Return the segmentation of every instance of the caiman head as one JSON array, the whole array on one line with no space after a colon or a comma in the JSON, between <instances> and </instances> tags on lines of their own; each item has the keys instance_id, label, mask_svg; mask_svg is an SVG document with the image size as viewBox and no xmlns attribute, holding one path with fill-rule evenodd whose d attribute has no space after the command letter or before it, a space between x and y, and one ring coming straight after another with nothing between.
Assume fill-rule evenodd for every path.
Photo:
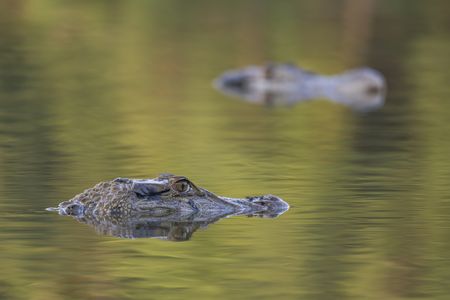
<instances>
[{"instance_id":1,"label":"caiman head","mask_svg":"<svg viewBox=\"0 0 450 300\"><path fill-rule=\"evenodd\" d=\"M163 174L153 179L138 179L118 178L114 180L100 183L70 200L60 203L57 209L61 215L69 215L79 218L113 219L122 220L132 218L138 218L179 221L188 219L202 221L219 218L230 215L243 215L267 217L275 217L283 213L289 208L288 204L276 196L270 195L242 198L229 198L218 196L202 188L198 187L185 177L167 174Z\"/></svg>"}]
</instances>

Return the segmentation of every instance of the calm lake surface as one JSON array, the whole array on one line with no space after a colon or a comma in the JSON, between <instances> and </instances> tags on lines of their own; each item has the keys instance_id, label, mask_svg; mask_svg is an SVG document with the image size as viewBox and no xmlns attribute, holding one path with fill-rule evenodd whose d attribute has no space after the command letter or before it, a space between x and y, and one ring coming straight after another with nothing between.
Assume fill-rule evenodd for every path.
<instances>
[{"instance_id":1,"label":"calm lake surface","mask_svg":"<svg viewBox=\"0 0 450 300\"><path fill-rule=\"evenodd\" d=\"M0 299L450 299L450 75L449 2L439 1L181 1L39 1L12 0L0 2ZM101 181L119 177L153 178L164 171L186 176L204 188L223 196L240 197L272 193L290 203L292 209L276 219L238 217L223 219L195 232L190 241L174 242L155 239L122 239L97 234L94 229L73 219L44 211ZM374 67L385 75L389 87L385 105L375 112L357 113L347 107L322 100L300 103L291 107L266 108L226 96L213 89L211 81L225 70L271 61L290 62L327 75L362 66Z\"/></svg>"}]
</instances>

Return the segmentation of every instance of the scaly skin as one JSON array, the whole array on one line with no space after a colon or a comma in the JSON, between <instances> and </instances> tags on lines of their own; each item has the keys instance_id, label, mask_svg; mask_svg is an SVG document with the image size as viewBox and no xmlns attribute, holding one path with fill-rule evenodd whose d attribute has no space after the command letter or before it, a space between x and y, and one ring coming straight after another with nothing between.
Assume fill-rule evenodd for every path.
<instances>
[{"instance_id":1,"label":"scaly skin","mask_svg":"<svg viewBox=\"0 0 450 300\"><path fill-rule=\"evenodd\" d=\"M229 198L218 196L202 188L197 187L185 177L165 174L153 179L134 179L120 178L110 181L102 182L67 201L60 203L56 210L62 215L69 215L85 222L106 222L116 224L124 224L138 220L179 222L186 221L206 222L230 215L241 215L267 217L275 217L283 213L289 208L288 204L278 197L270 195L242 198Z\"/></svg>"}]
</instances>

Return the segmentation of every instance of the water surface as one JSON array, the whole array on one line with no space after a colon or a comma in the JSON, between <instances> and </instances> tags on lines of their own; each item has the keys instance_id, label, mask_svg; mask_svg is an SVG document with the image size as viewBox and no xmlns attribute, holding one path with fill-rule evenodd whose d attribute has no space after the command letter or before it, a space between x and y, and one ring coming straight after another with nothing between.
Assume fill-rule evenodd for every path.
<instances>
[{"instance_id":1,"label":"water surface","mask_svg":"<svg viewBox=\"0 0 450 300\"><path fill-rule=\"evenodd\" d=\"M178 1L69 1L0 1L0 240L0 299L448 299L450 271L450 179L449 140L450 82L447 2L434 5L424 1ZM151 239L120 239L96 234L90 227L45 211L102 180L118 177L154 177L163 171L188 176L195 183L218 194L233 197L273 193L290 203L292 208L278 219L227 218L196 232L190 241L177 243ZM288 61L323 74L334 74L354 67L369 66L383 73L389 85L385 105L377 111L362 114L324 100L271 109L235 100L213 90L211 81L225 70L269 61Z\"/></svg>"}]
</instances>

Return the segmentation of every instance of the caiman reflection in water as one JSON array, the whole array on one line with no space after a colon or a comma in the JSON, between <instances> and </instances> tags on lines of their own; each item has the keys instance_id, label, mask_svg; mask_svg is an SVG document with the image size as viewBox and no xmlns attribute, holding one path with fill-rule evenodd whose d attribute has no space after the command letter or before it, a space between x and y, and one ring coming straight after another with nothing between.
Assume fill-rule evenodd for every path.
<instances>
[{"instance_id":1,"label":"caiman reflection in water","mask_svg":"<svg viewBox=\"0 0 450 300\"><path fill-rule=\"evenodd\" d=\"M214 86L228 95L239 97L249 102L270 105L291 105L299 102L316 99L325 98L330 101L348 106L355 110L364 112L375 110L383 106L384 102L386 86L384 78L378 71L368 68L353 69L340 74L329 76L324 76L301 69L291 64L268 64L264 66L251 66L241 69L228 71L214 81Z\"/></svg>"},{"instance_id":2,"label":"caiman reflection in water","mask_svg":"<svg viewBox=\"0 0 450 300\"><path fill-rule=\"evenodd\" d=\"M166 174L153 179L136 179L120 178L110 181L102 182L67 201L61 202L58 207L47 209L58 211L60 215L69 215L96 228L97 232L104 234L127 238L154 237L172 240L188 240L196 230L225 217L240 215L274 218L288 210L290 206L281 199L273 195L266 195L243 198L230 198L218 196L202 188L198 187L185 177Z\"/></svg>"}]
</instances>

